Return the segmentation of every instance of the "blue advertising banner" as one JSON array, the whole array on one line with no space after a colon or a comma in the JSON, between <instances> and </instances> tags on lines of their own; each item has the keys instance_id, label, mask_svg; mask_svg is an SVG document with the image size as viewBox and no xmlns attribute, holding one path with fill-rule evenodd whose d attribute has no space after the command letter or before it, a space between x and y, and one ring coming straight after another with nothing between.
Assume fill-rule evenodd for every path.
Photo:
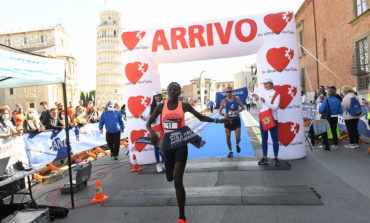
<instances>
[{"instance_id":1,"label":"blue advertising banner","mask_svg":"<svg viewBox=\"0 0 370 223\"><path fill-rule=\"evenodd\" d=\"M42 132L38 134L27 134L23 135L25 144L26 152L31 166L44 164L67 157L66 139L65 130L55 130L53 131L48 131ZM83 127L74 127L69 130L71 149L72 154L75 154L106 144L105 134L101 135L99 130L98 123L94 124L90 124ZM127 137L127 134L121 133L121 138Z\"/></svg>"},{"instance_id":2,"label":"blue advertising banner","mask_svg":"<svg viewBox=\"0 0 370 223\"><path fill-rule=\"evenodd\" d=\"M233 96L239 96L243 104L246 105L246 100L248 96L247 88L245 86L244 88L234 89L233 92ZM225 92L216 92L216 109L219 109L221 104L221 101L226 97Z\"/></svg>"}]
</instances>

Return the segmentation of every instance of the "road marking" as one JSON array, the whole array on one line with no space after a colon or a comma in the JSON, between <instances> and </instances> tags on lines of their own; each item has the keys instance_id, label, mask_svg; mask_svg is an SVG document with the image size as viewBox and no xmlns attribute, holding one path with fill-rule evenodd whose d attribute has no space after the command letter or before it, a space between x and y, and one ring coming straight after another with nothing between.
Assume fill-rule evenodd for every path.
<instances>
[{"instance_id":1,"label":"road marking","mask_svg":"<svg viewBox=\"0 0 370 223\"><path fill-rule=\"evenodd\" d=\"M259 123L255 119L249 112L244 110L241 114L241 116L245 126L247 127L251 127L252 130L256 136L256 137L258 140L260 144L262 141L260 133Z\"/></svg>"}]
</instances>

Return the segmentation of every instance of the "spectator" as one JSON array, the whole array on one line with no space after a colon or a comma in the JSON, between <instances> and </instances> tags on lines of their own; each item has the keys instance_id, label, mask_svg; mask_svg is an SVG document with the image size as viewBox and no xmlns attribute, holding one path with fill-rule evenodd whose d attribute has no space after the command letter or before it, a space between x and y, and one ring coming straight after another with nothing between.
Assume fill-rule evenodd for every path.
<instances>
[{"instance_id":1,"label":"spectator","mask_svg":"<svg viewBox=\"0 0 370 223\"><path fill-rule=\"evenodd\" d=\"M250 110L251 106L251 100L249 96L247 96L246 101L246 107L248 111Z\"/></svg>"},{"instance_id":2,"label":"spectator","mask_svg":"<svg viewBox=\"0 0 370 223\"><path fill-rule=\"evenodd\" d=\"M344 146L344 147L349 148L357 148L360 146L358 145L359 137L358 128L359 116L353 116L348 113L347 109L349 109L351 101L351 99L356 97L356 95L353 89L349 86L344 86L342 89L342 93L345 95L342 101L343 117L348 132L350 143Z\"/></svg>"},{"instance_id":3,"label":"spectator","mask_svg":"<svg viewBox=\"0 0 370 223\"><path fill-rule=\"evenodd\" d=\"M17 135L17 132L13 124L10 120L12 116L10 115L11 113L11 111L9 107L7 106L1 106L0 109L0 138L7 137L14 135Z\"/></svg>"},{"instance_id":4,"label":"spectator","mask_svg":"<svg viewBox=\"0 0 370 223\"><path fill-rule=\"evenodd\" d=\"M63 124L58 117L58 112L56 108L52 108L51 110L50 108L50 116L49 118L45 120L45 126L46 130L60 130L65 128Z\"/></svg>"},{"instance_id":5,"label":"spectator","mask_svg":"<svg viewBox=\"0 0 370 223\"><path fill-rule=\"evenodd\" d=\"M119 111L120 109L119 105L117 104L119 103L115 103L114 108L114 109Z\"/></svg>"},{"instance_id":6,"label":"spectator","mask_svg":"<svg viewBox=\"0 0 370 223\"><path fill-rule=\"evenodd\" d=\"M25 120L25 116L22 105L16 104L16 109L14 113L13 112L13 116L15 120L15 125L16 131L22 133L23 131L23 121Z\"/></svg>"},{"instance_id":7,"label":"spectator","mask_svg":"<svg viewBox=\"0 0 370 223\"><path fill-rule=\"evenodd\" d=\"M69 106L67 108L67 113L70 120L73 120L73 116L75 112L75 109L74 109L71 101L69 101Z\"/></svg>"},{"instance_id":8,"label":"spectator","mask_svg":"<svg viewBox=\"0 0 370 223\"><path fill-rule=\"evenodd\" d=\"M207 106L207 108L208 106L211 112L212 114L213 112L214 107L214 103L212 100L208 101Z\"/></svg>"},{"instance_id":9,"label":"spectator","mask_svg":"<svg viewBox=\"0 0 370 223\"><path fill-rule=\"evenodd\" d=\"M324 100L321 104L319 108L319 113L321 114L326 113L330 115L327 117L333 137L333 144L332 148L334 149L337 148L338 142L337 128L338 120L338 115L343 113L342 110L341 101L335 97L336 93L334 89L330 88L328 90L328 98ZM322 134L323 143L325 147L325 150L330 150L328 139L327 132L326 132Z\"/></svg>"},{"instance_id":10,"label":"spectator","mask_svg":"<svg viewBox=\"0 0 370 223\"><path fill-rule=\"evenodd\" d=\"M90 123L95 123L99 122L99 119L98 112L96 111L94 106L90 106L89 112L87 114L87 122Z\"/></svg>"},{"instance_id":11,"label":"spectator","mask_svg":"<svg viewBox=\"0 0 370 223\"><path fill-rule=\"evenodd\" d=\"M87 122L86 115L84 109L82 108L84 107L78 106L76 110L75 119L75 123L79 126L81 127L82 126L86 124Z\"/></svg>"},{"instance_id":12,"label":"spectator","mask_svg":"<svg viewBox=\"0 0 370 223\"><path fill-rule=\"evenodd\" d=\"M63 126L65 126L65 122L66 114L64 110L61 110L60 112L59 110L58 117ZM68 119L68 127L72 127L74 126L73 119Z\"/></svg>"},{"instance_id":13,"label":"spectator","mask_svg":"<svg viewBox=\"0 0 370 223\"><path fill-rule=\"evenodd\" d=\"M25 133L38 133L45 130L44 126L42 125L40 121L37 113L35 109L31 108L26 112L26 118L23 123L23 128Z\"/></svg>"},{"instance_id":14,"label":"spectator","mask_svg":"<svg viewBox=\"0 0 370 223\"><path fill-rule=\"evenodd\" d=\"M318 104L323 103L321 102L325 99L326 95L326 92L324 91L320 91L320 95L318 96L316 100L316 104Z\"/></svg>"},{"instance_id":15,"label":"spectator","mask_svg":"<svg viewBox=\"0 0 370 223\"><path fill-rule=\"evenodd\" d=\"M122 119L121 113L117 110L114 110L112 102L108 101L107 108L103 113L100 119L99 125L99 129L102 135L103 133L103 127L105 124L106 132L106 140L109 147L111 151L111 155L116 161L118 158L120 142L120 133L124 131L124 125Z\"/></svg>"},{"instance_id":16,"label":"spectator","mask_svg":"<svg viewBox=\"0 0 370 223\"><path fill-rule=\"evenodd\" d=\"M336 89L337 90L335 86L330 86L329 89L333 89L335 92L335 97L342 102L342 97L338 94L336 93Z\"/></svg>"},{"instance_id":17,"label":"spectator","mask_svg":"<svg viewBox=\"0 0 370 223\"><path fill-rule=\"evenodd\" d=\"M304 91L301 91L301 94L302 104L306 103L307 99L306 95Z\"/></svg>"},{"instance_id":18,"label":"spectator","mask_svg":"<svg viewBox=\"0 0 370 223\"><path fill-rule=\"evenodd\" d=\"M125 107L126 107L124 103L121 108L120 112L124 120L126 120L126 114Z\"/></svg>"},{"instance_id":19,"label":"spectator","mask_svg":"<svg viewBox=\"0 0 370 223\"><path fill-rule=\"evenodd\" d=\"M45 120L50 118L50 112L48 108L48 103L45 101L41 102L40 105L42 110L39 120L40 118L40 122L45 125L44 120L45 122Z\"/></svg>"},{"instance_id":20,"label":"spectator","mask_svg":"<svg viewBox=\"0 0 370 223\"><path fill-rule=\"evenodd\" d=\"M94 106L93 101L89 101L87 106L86 107L86 113L88 114L90 111L91 107L93 107Z\"/></svg>"},{"instance_id":21,"label":"spectator","mask_svg":"<svg viewBox=\"0 0 370 223\"><path fill-rule=\"evenodd\" d=\"M85 109L83 105L83 100L81 100L80 99L79 104L80 105L76 106L75 110L77 110L78 107L82 107L80 108Z\"/></svg>"},{"instance_id":22,"label":"spectator","mask_svg":"<svg viewBox=\"0 0 370 223\"><path fill-rule=\"evenodd\" d=\"M58 103L57 108L58 112L62 111L63 109L64 111L64 107L62 103Z\"/></svg>"}]
</instances>

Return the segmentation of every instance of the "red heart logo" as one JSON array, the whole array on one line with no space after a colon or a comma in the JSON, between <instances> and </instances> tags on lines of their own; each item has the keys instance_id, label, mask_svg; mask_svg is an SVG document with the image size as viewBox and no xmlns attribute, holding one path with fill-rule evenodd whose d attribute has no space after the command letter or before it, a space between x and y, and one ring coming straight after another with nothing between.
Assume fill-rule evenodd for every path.
<instances>
[{"instance_id":1,"label":"red heart logo","mask_svg":"<svg viewBox=\"0 0 370 223\"><path fill-rule=\"evenodd\" d=\"M294 51L286 47L282 47L280 48L273 48L269 49L266 55L266 58L269 64L275 69L280 72L282 72L293 58L294 56Z\"/></svg>"},{"instance_id":2,"label":"red heart logo","mask_svg":"<svg viewBox=\"0 0 370 223\"><path fill-rule=\"evenodd\" d=\"M278 125L278 139L282 145L283 144L285 146L289 145L293 140L298 133L300 128L300 126L298 123L288 122L282 123L284 122L279 122Z\"/></svg>"},{"instance_id":3,"label":"red heart logo","mask_svg":"<svg viewBox=\"0 0 370 223\"><path fill-rule=\"evenodd\" d=\"M146 137L150 136L150 134L147 130L143 129L141 130L132 130L130 134L130 139L132 144L134 144L137 151L140 152L146 147L146 144L140 143L135 143L138 139L142 137Z\"/></svg>"},{"instance_id":4,"label":"red heart logo","mask_svg":"<svg viewBox=\"0 0 370 223\"><path fill-rule=\"evenodd\" d=\"M264 19L265 24L271 29L274 33L279 34L283 31L286 26L291 20L293 17L293 13L291 12L280 12L282 13L270 14L265 16Z\"/></svg>"},{"instance_id":5,"label":"red heart logo","mask_svg":"<svg viewBox=\"0 0 370 223\"><path fill-rule=\"evenodd\" d=\"M121 35L121 39L122 39L124 45L130 50L134 49L140 40L145 36L146 32L140 31L134 31L130 32L125 32Z\"/></svg>"},{"instance_id":6,"label":"red heart logo","mask_svg":"<svg viewBox=\"0 0 370 223\"><path fill-rule=\"evenodd\" d=\"M274 88L280 95L280 103L279 108L281 109L285 109L291 102L296 95L297 93L297 87L296 87L289 85L275 85Z\"/></svg>"},{"instance_id":7,"label":"red heart logo","mask_svg":"<svg viewBox=\"0 0 370 223\"><path fill-rule=\"evenodd\" d=\"M144 73L148 70L148 65L149 64L140 62L136 61L138 62L128 63L125 68L125 73L128 79L132 84L136 84L140 79Z\"/></svg>"},{"instance_id":8,"label":"red heart logo","mask_svg":"<svg viewBox=\"0 0 370 223\"><path fill-rule=\"evenodd\" d=\"M150 104L151 103L151 99L150 97L138 96L133 96L128 98L128 106L129 110L134 117L137 118L141 115Z\"/></svg>"}]
</instances>

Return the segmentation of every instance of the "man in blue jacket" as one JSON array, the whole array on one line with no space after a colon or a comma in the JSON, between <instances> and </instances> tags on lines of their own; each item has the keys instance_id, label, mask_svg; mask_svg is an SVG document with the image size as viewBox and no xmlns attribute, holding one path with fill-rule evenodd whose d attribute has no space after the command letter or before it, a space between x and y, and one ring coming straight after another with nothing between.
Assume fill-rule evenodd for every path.
<instances>
[{"instance_id":1,"label":"man in blue jacket","mask_svg":"<svg viewBox=\"0 0 370 223\"><path fill-rule=\"evenodd\" d=\"M331 131L333 136L333 144L332 149L337 148L338 142L337 128L338 120L338 115L343 113L342 109L341 102L336 96L336 93L334 89L330 88L328 90L328 98L324 99L321 104L319 108L319 113L321 114L325 113L329 114L327 118L328 122L329 122ZM325 150L330 150L327 134L325 131L322 136L324 147L325 145Z\"/></svg>"},{"instance_id":2,"label":"man in blue jacket","mask_svg":"<svg viewBox=\"0 0 370 223\"><path fill-rule=\"evenodd\" d=\"M106 132L106 140L109 147L111 151L111 157L114 157L115 160L119 159L118 158L120 142L120 133L124 131L124 126L121 113L113 108L113 104L110 100L107 105L107 109L102 113L99 123L99 129L102 135L103 133L103 127L105 124Z\"/></svg>"}]
</instances>

